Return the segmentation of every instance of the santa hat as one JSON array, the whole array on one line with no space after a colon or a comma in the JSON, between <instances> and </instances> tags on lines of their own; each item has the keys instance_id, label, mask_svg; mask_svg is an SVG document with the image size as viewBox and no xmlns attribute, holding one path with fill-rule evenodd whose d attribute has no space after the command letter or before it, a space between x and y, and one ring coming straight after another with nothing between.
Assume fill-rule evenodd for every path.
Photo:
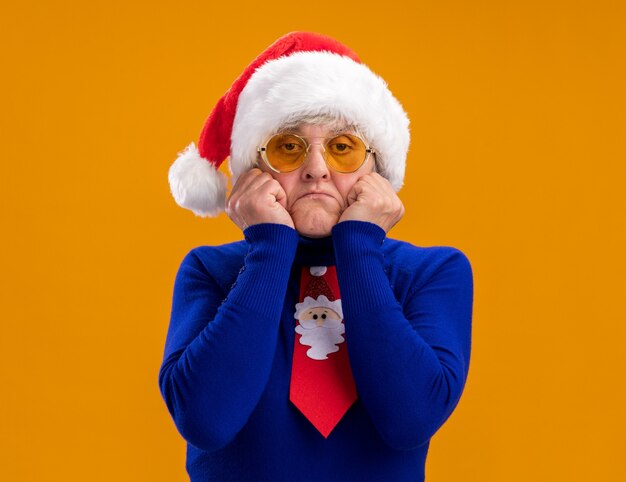
<instances>
[{"instance_id":1,"label":"santa hat","mask_svg":"<svg viewBox=\"0 0 626 482\"><path fill-rule=\"evenodd\" d=\"M299 319L302 313L307 310L321 307L330 309L337 313L342 320L343 318L343 313L340 299L336 299L330 287L323 276L326 271L325 267L316 267L310 267L310 273L313 276L306 288L303 301L296 304L295 309L294 318Z\"/></svg>"},{"instance_id":2,"label":"santa hat","mask_svg":"<svg viewBox=\"0 0 626 482\"><path fill-rule=\"evenodd\" d=\"M177 203L200 216L214 216L224 209L226 194L226 177L217 170L222 162L230 155L230 170L234 180L257 163L257 148L280 127L286 123L301 118L325 115L342 119L358 127L359 131L375 150L378 172L388 179L396 192L402 187L409 141L409 120L401 105L390 92L385 81L362 64L354 52L334 39L313 33L293 32L280 38L257 57L242 73L218 102L204 124L197 147L192 143L180 154L169 170L170 189Z\"/></svg>"}]
</instances>

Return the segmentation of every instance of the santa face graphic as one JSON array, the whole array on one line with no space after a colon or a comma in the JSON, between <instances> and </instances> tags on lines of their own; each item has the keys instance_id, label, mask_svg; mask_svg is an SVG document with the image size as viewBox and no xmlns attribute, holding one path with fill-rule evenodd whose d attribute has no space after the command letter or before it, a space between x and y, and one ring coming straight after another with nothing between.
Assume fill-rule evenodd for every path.
<instances>
[{"instance_id":1,"label":"santa face graphic","mask_svg":"<svg viewBox=\"0 0 626 482\"><path fill-rule=\"evenodd\" d=\"M338 328L341 323L341 317L333 309L322 307L317 307L305 311L300 315L299 320L300 324L306 329L312 329L318 327Z\"/></svg>"},{"instance_id":2,"label":"santa face graphic","mask_svg":"<svg viewBox=\"0 0 626 482\"><path fill-rule=\"evenodd\" d=\"M296 305L296 316L299 322L295 329L296 333L300 334L300 344L311 347L307 351L307 357L317 360L323 360L328 358L328 354L339 351L338 345L345 341L343 335L345 328L342 321L340 300L330 301L322 294L316 299L307 296L304 301Z\"/></svg>"}]
</instances>

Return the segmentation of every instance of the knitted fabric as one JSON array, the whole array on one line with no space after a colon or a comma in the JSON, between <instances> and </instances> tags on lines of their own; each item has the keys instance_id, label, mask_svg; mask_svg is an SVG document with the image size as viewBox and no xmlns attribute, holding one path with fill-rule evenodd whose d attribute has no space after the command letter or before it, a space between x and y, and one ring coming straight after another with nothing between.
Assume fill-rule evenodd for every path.
<instances>
[{"instance_id":1,"label":"knitted fabric","mask_svg":"<svg viewBox=\"0 0 626 482\"><path fill-rule=\"evenodd\" d=\"M314 240L301 237L291 228L275 224L254 225L244 230L246 240L215 247L205 246L193 249L184 259L176 277L171 318L159 379L160 389L174 421L187 445L187 470L192 482L243 480L267 481L300 480L418 481L424 479L424 467L430 439L451 414L460 399L469 370L473 287L471 266L464 253L452 247L419 247L387 238L383 230L373 224L350 220L334 226L331 237ZM294 341L294 307L298 300L300 272L301 266L337 265L349 358L359 397L326 440L289 400L289 384Z\"/></svg>"}]
</instances>

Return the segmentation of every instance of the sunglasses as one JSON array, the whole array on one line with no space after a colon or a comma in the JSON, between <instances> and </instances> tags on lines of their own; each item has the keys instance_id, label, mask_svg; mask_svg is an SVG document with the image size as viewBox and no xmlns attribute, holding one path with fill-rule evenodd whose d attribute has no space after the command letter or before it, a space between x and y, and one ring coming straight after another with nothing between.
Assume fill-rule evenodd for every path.
<instances>
[{"instance_id":1,"label":"sunglasses","mask_svg":"<svg viewBox=\"0 0 626 482\"><path fill-rule=\"evenodd\" d=\"M375 154L375 150L365 144L364 140L354 134L343 133L330 137L319 138L325 142L320 143L326 164L335 171L342 173L351 173L357 171L367 160L370 154ZM276 172L284 173L293 171L299 168L304 162L312 145L299 135L291 133L280 133L271 137L265 144L257 149L265 163Z\"/></svg>"}]
</instances>

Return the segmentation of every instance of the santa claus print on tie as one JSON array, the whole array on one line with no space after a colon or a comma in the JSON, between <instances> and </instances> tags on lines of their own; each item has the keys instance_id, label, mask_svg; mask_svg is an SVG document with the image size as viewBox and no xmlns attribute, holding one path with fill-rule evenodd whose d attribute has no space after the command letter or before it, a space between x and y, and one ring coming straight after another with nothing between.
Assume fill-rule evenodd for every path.
<instances>
[{"instance_id":1,"label":"santa claus print on tie","mask_svg":"<svg viewBox=\"0 0 626 482\"><path fill-rule=\"evenodd\" d=\"M296 311L294 316L298 321L295 331L300 335L299 343L310 347L306 353L309 358L316 360L326 360L329 354L339 351L339 345L345 341L343 336L345 329L340 299L335 299L331 290L323 276L327 271L327 267L310 267L312 277L304 294L304 300L296 305Z\"/></svg>"},{"instance_id":2,"label":"santa claus print on tie","mask_svg":"<svg viewBox=\"0 0 626 482\"><path fill-rule=\"evenodd\" d=\"M319 431L326 438L357 398L356 388L352 375L346 348L345 329L339 289L335 266L302 267L299 302L295 307L295 331L294 348L290 389L290 400Z\"/></svg>"}]
</instances>

